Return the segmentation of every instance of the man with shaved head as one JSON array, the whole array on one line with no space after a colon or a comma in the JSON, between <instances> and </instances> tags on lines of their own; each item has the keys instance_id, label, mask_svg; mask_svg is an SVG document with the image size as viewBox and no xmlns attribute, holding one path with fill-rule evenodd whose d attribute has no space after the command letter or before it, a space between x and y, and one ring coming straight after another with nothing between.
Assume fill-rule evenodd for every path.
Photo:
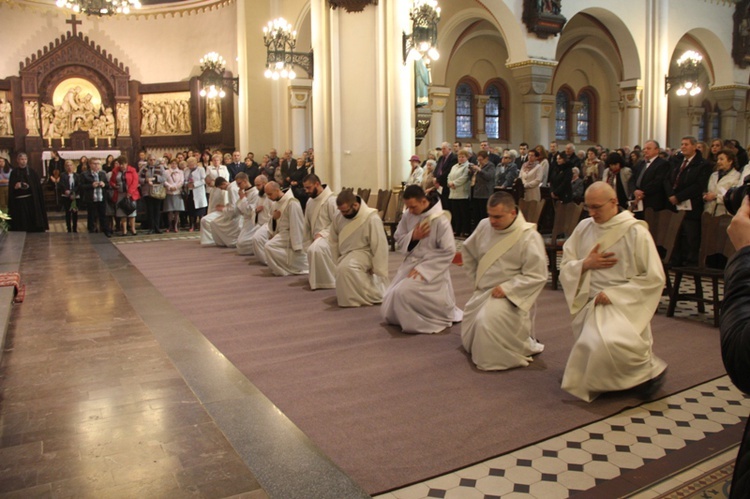
<instances>
[{"instance_id":1,"label":"man with shaved head","mask_svg":"<svg viewBox=\"0 0 750 499\"><path fill-rule=\"evenodd\" d=\"M276 182L270 182L264 187L266 195L277 203L268 224L269 238L264 246L265 260L274 275L281 276L304 274L308 274L308 261L303 242L305 224L303 212L300 203L294 196L290 188L284 194ZM260 252L256 248L256 255Z\"/></svg>"},{"instance_id":2,"label":"man with shaved head","mask_svg":"<svg viewBox=\"0 0 750 499\"><path fill-rule=\"evenodd\" d=\"M600 181L592 184L585 192L585 203L591 217L580 222L564 245L560 278L573 319L572 325L575 341L567 363L562 382L562 388L580 399L591 401L604 392L625 390L637 387L649 395L656 391L666 369L667 364L653 354L650 321L658 306L665 280L662 264L646 224L635 219L630 211L619 211L616 191L608 184Z\"/></svg>"}]
</instances>

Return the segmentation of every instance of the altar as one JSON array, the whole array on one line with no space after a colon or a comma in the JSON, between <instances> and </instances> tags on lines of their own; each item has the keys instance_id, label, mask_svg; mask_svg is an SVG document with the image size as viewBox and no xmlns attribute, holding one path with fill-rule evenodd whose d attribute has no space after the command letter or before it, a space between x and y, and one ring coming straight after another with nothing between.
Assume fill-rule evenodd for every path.
<instances>
[{"instance_id":1,"label":"altar","mask_svg":"<svg viewBox=\"0 0 750 499\"><path fill-rule=\"evenodd\" d=\"M116 158L121 155L121 151L117 150L102 150L94 149L92 150L61 150L57 152L62 159L70 159L77 162L81 157L85 156L90 160L93 158L101 159L103 166L106 161L106 159L110 154ZM42 151L42 163L43 167L42 174L43 179L48 177L48 166L49 162L52 158L51 151Z\"/></svg>"}]
</instances>

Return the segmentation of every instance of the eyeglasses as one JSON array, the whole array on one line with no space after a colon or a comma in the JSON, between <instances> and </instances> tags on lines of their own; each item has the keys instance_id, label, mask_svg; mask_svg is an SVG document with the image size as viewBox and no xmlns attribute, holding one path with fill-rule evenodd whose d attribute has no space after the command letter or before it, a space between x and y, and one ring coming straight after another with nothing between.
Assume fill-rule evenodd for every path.
<instances>
[{"instance_id":1,"label":"eyeglasses","mask_svg":"<svg viewBox=\"0 0 750 499\"><path fill-rule=\"evenodd\" d=\"M584 208L588 211L596 210L600 210L601 209L610 203L614 201L616 201L613 197L606 202L602 204L596 205L592 205L584 204Z\"/></svg>"}]
</instances>

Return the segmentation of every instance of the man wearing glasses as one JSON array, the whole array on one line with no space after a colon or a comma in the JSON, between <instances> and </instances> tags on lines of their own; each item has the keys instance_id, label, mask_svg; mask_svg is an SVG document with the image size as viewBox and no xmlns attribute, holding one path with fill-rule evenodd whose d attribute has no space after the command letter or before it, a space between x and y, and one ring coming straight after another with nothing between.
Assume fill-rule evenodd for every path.
<instances>
[{"instance_id":1,"label":"man wearing glasses","mask_svg":"<svg viewBox=\"0 0 750 499\"><path fill-rule=\"evenodd\" d=\"M585 194L586 205L591 218L581 221L564 245L560 279L573 319L572 327L575 339L566 367L561 388L589 403L602 393L638 388L642 395L650 396L657 390L667 367L666 363L653 354L650 321L657 308L665 281L662 264L646 224L635 219L630 211L619 211L616 193L610 185L601 181L590 185Z\"/></svg>"}]
</instances>

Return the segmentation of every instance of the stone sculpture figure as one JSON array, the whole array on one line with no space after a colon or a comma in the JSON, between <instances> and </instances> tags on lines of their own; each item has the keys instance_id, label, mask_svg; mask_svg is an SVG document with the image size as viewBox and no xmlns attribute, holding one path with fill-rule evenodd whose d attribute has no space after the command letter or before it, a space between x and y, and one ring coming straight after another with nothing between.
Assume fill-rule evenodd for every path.
<instances>
[{"instance_id":1,"label":"stone sculpture figure","mask_svg":"<svg viewBox=\"0 0 750 499\"><path fill-rule=\"evenodd\" d=\"M12 105L7 99L3 98L4 99L0 99L0 136L13 136L12 117Z\"/></svg>"}]
</instances>

